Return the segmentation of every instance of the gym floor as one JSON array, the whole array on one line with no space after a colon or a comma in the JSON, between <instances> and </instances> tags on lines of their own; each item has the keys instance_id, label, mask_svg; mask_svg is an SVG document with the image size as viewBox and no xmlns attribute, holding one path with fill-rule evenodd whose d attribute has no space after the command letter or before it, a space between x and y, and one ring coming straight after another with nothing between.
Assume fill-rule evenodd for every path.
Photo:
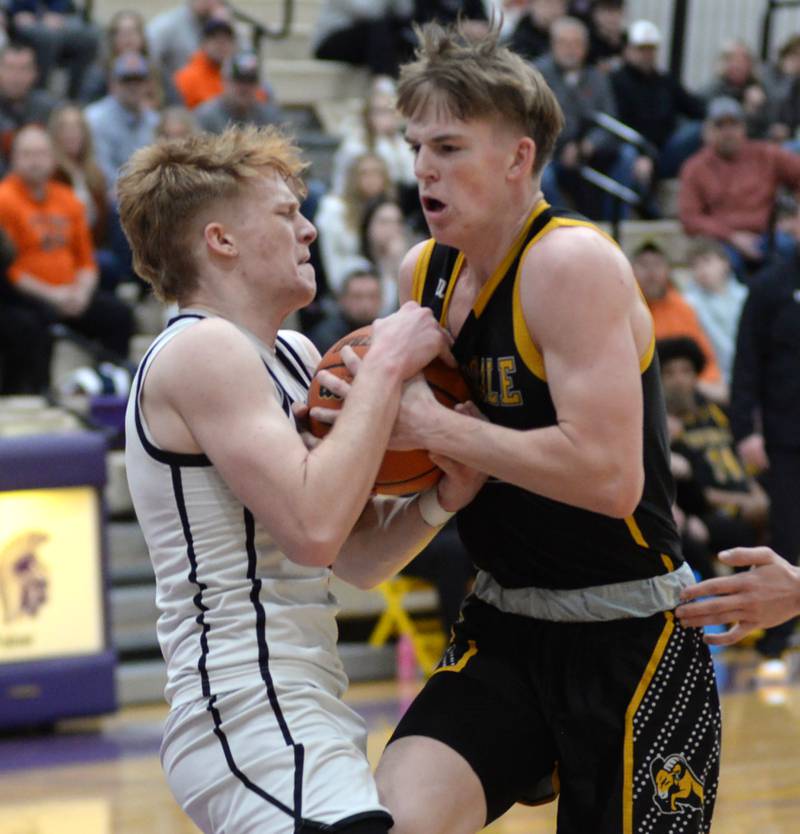
<instances>
[{"instance_id":1,"label":"gym floor","mask_svg":"<svg viewBox=\"0 0 800 834\"><path fill-rule=\"evenodd\" d=\"M157 755L165 706L130 707L111 717L65 722L53 733L0 735L0 834L196 834L197 830L175 803L164 781ZM758 689L752 679L757 660L752 651L737 649L715 655L724 713L721 784L712 834L799 834L800 822L800 654L789 655L790 684ZM353 685L346 699L364 716L370 728L369 756L375 763L393 725L418 684L381 683ZM536 808L516 807L486 831L495 834L554 834L555 805Z\"/></svg>"}]
</instances>

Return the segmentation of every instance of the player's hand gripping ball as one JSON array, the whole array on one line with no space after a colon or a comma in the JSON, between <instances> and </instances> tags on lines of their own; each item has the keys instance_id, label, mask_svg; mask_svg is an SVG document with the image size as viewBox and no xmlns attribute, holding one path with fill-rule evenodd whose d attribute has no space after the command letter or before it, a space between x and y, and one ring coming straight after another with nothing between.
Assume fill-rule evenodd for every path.
<instances>
[{"instance_id":1,"label":"player's hand gripping ball","mask_svg":"<svg viewBox=\"0 0 800 834\"><path fill-rule=\"evenodd\" d=\"M372 491L378 494L401 496L413 494L428 489L436 484L442 476L442 470L433 463L425 450L396 451L386 451ZM339 352L348 344L360 358L367 353L371 342L372 328L368 326L354 331L341 339L328 350L321 360L308 392L308 410L317 406L332 409L340 409L344 401L320 384L318 374L320 370L326 370L350 383L353 378L343 361ZM451 408L470 399L468 387L459 370L448 367L441 359L435 359L422 372L434 395L441 404ZM315 437L322 437L332 428L329 424L310 418L310 428Z\"/></svg>"}]
</instances>

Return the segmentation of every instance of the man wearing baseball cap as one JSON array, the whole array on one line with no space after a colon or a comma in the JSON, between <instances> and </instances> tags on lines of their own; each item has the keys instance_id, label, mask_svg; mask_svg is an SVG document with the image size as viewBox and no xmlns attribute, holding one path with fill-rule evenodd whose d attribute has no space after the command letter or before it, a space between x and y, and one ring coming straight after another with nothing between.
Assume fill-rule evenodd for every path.
<instances>
[{"instance_id":1,"label":"man wearing baseball cap","mask_svg":"<svg viewBox=\"0 0 800 834\"><path fill-rule=\"evenodd\" d=\"M657 179L675 177L683 161L701 147L702 121L705 114L705 104L702 99L689 93L675 76L659 69L657 65L658 51L663 39L657 25L648 20L641 19L632 23L627 30L623 65L610 76L618 108L619 118L647 138L660 152L655 164L649 157L639 156L633 170L640 185L650 185Z\"/></svg>"},{"instance_id":2,"label":"man wearing baseball cap","mask_svg":"<svg viewBox=\"0 0 800 834\"><path fill-rule=\"evenodd\" d=\"M136 150L154 141L159 116L148 104L150 77L150 67L147 59L139 53L131 52L120 54L112 64L110 75L110 90L108 95L87 107L84 112L91 131L96 157L110 186L115 182L119 169Z\"/></svg>"},{"instance_id":3,"label":"man wearing baseball cap","mask_svg":"<svg viewBox=\"0 0 800 834\"><path fill-rule=\"evenodd\" d=\"M761 265L767 255L770 221L778 188L782 185L794 191L800 190L800 156L772 143L747 139L744 111L736 100L728 97L717 97L710 102L704 132L705 147L690 158L682 168L680 177L679 216L687 234L708 236L720 240L728 251L733 267L740 276ZM790 256L795 250L794 239L777 231L775 235L775 245L780 254Z\"/></svg>"},{"instance_id":4,"label":"man wearing baseball cap","mask_svg":"<svg viewBox=\"0 0 800 834\"><path fill-rule=\"evenodd\" d=\"M198 123L202 129L215 134L222 133L228 124L250 124L261 126L281 123L282 115L271 88L261 82L258 58L254 53L245 51L236 54L224 74L224 89L220 95L201 104L195 111Z\"/></svg>"},{"instance_id":5,"label":"man wearing baseball cap","mask_svg":"<svg viewBox=\"0 0 800 834\"><path fill-rule=\"evenodd\" d=\"M187 108L192 109L222 93L224 87L223 68L232 57L236 48L236 35L232 24L224 17L210 17L204 24L201 45L185 65L174 74L173 82Z\"/></svg>"}]
</instances>

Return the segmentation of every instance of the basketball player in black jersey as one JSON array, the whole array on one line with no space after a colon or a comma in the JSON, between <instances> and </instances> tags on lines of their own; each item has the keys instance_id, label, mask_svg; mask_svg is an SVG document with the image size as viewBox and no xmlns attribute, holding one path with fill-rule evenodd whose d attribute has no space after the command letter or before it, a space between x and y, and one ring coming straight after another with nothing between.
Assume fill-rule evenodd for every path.
<instances>
[{"instance_id":1,"label":"basketball player in black jersey","mask_svg":"<svg viewBox=\"0 0 800 834\"><path fill-rule=\"evenodd\" d=\"M401 268L400 296L429 306L454 338L453 353L469 378L484 420L442 409L422 384L404 401L394 439L397 447L423 447L487 473L491 476L474 501L458 513L458 529L480 572L441 664L397 728L377 770L379 788L395 819L394 834L473 834L517 802L532 804L559 796L558 834L690 834L709 831L716 792L720 738L719 704L710 656L699 632L684 629L672 614L683 588L694 580L683 560L671 510L673 487L652 322L623 252L588 221L546 205L538 183L563 121L559 105L537 71L497 44L495 34L472 44L451 31L427 27L415 62L403 68L398 100L415 155L420 197L433 239L412 249Z\"/></svg>"}]
</instances>

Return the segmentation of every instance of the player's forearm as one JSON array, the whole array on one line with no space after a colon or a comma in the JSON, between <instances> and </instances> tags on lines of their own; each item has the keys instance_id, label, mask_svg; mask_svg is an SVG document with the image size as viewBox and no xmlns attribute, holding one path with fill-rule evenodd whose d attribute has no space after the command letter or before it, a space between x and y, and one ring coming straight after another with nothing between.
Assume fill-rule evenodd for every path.
<instances>
[{"instance_id":1,"label":"player's forearm","mask_svg":"<svg viewBox=\"0 0 800 834\"><path fill-rule=\"evenodd\" d=\"M358 519L368 499L387 445L400 402L401 382L398 376L378 362L365 363L361 367L337 422L323 442L306 456L297 491L297 506L304 508L298 521L308 540L305 557L313 564L330 564L339 552Z\"/></svg>"},{"instance_id":2,"label":"player's forearm","mask_svg":"<svg viewBox=\"0 0 800 834\"><path fill-rule=\"evenodd\" d=\"M417 555L440 531L442 527L432 527L423 520L419 510L418 496L404 499L392 499L379 496L369 502L335 562L333 568L337 576L358 587L371 588L397 573Z\"/></svg>"},{"instance_id":3,"label":"player's forearm","mask_svg":"<svg viewBox=\"0 0 800 834\"><path fill-rule=\"evenodd\" d=\"M552 499L613 517L625 517L634 510L640 498L643 484L642 453L638 434L629 446L623 448L617 440L571 436L559 425L526 431L515 430L439 409L435 420L426 421L421 437L424 447L435 453L447 456L496 478Z\"/></svg>"}]
</instances>

